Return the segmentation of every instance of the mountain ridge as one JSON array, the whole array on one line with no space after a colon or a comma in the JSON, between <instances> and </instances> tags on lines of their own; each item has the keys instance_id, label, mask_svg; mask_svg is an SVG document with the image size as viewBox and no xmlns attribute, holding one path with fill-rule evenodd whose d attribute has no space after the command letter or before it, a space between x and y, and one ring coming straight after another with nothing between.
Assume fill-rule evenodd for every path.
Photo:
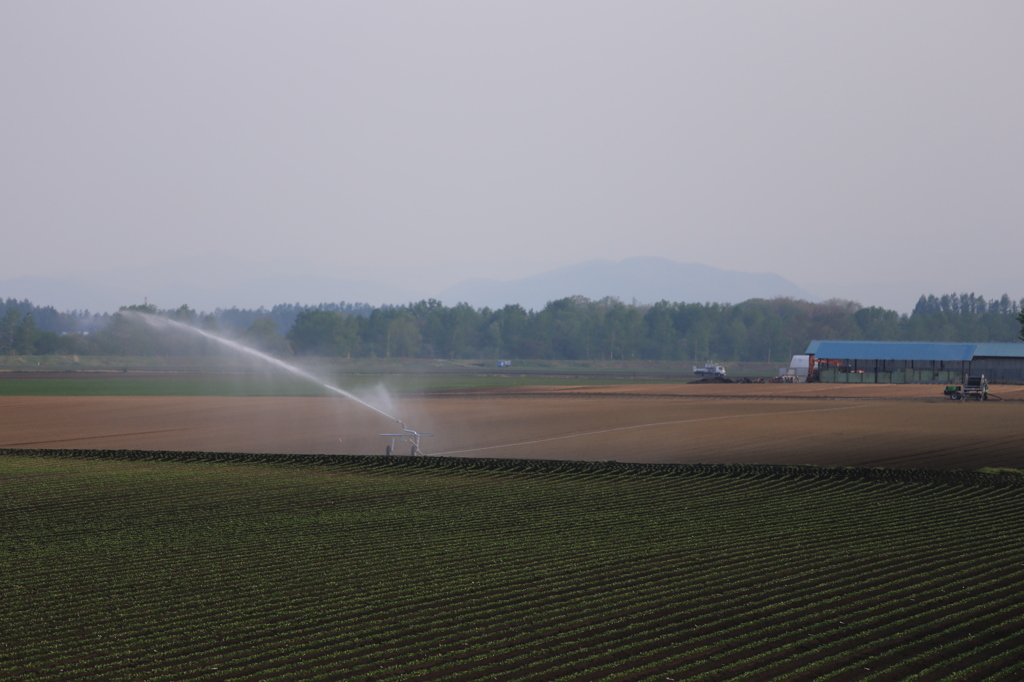
<instances>
[{"instance_id":1,"label":"mountain ridge","mask_svg":"<svg viewBox=\"0 0 1024 682\"><path fill-rule=\"evenodd\" d=\"M658 301L736 303L753 298L770 298L784 296L814 301L819 299L794 283L774 273L752 273L722 269L697 263L680 263L665 258L646 256L617 260L597 259L563 267L528 277L504 281L476 278L465 280L444 290L439 297L442 301L465 302L475 307L499 307L517 303L528 309L541 309L549 301L576 295L581 295L595 300L610 296L627 302L654 303Z\"/></svg>"},{"instance_id":2,"label":"mountain ridge","mask_svg":"<svg viewBox=\"0 0 1024 682\"><path fill-rule=\"evenodd\" d=\"M680 263L660 257L635 257L617 261L598 259L572 264L527 277L505 280L470 278L439 291L411 291L385 281L345 279L275 263L251 264L209 253L190 262L171 261L146 268L133 267L96 274L72 274L62 277L21 277L0 281L0 298L26 299L61 310L116 311L120 306L147 301L165 309L186 304L196 310L210 312L216 309L269 307L281 303L315 304L341 301L374 305L400 305L433 297L448 305L464 302L478 308L518 304L527 309L542 309L549 301L579 295L595 300L611 296L627 302L654 303L658 301L736 303L753 298L791 297L814 301L817 297L777 274L733 271L696 263Z\"/></svg>"}]
</instances>

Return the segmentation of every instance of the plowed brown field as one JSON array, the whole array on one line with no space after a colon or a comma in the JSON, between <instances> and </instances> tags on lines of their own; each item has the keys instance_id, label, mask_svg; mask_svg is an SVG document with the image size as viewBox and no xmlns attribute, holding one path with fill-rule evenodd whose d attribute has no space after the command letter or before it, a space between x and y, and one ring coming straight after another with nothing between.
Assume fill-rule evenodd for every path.
<instances>
[{"instance_id":1,"label":"plowed brown field","mask_svg":"<svg viewBox=\"0 0 1024 682\"><path fill-rule=\"evenodd\" d=\"M693 463L761 463L934 468L1024 467L1024 387L997 386L992 390L1004 400L960 403L941 398L941 385L896 386L690 384L682 385L499 389L411 396L401 399L394 411L412 427L438 434L423 441L424 453L465 456ZM382 454L386 440L376 435L395 428L387 419L344 399L305 397L0 397L0 447L227 451L281 453Z\"/></svg>"}]
</instances>

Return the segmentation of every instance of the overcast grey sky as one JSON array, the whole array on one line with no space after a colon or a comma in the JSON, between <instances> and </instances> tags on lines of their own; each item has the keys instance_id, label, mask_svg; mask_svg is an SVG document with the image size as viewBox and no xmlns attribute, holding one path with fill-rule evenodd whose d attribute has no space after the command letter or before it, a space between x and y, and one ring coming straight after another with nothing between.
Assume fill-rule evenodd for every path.
<instances>
[{"instance_id":1,"label":"overcast grey sky","mask_svg":"<svg viewBox=\"0 0 1024 682\"><path fill-rule=\"evenodd\" d=\"M246 261L349 278L387 279L427 294L470 276L518 277L589 259L652 255L732 269L776 272L817 293L888 304L893 297L959 290L1023 297L1024 209L1024 3L1018 2L413 2L60 2L7 0L0 4L0 197L3 226L0 278L92 272L210 252L224 252Z\"/></svg>"}]
</instances>

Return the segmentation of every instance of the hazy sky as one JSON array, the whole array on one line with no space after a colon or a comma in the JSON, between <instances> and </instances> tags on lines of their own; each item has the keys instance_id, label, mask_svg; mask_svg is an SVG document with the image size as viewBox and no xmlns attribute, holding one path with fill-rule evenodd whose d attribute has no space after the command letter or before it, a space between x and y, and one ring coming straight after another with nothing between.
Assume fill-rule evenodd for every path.
<instances>
[{"instance_id":1,"label":"hazy sky","mask_svg":"<svg viewBox=\"0 0 1024 682\"><path fill-rule=\"evenodd\" d=\"M0 5L0 198L3 226L0 278L106 270L219 251L267 268L298 269L339 277L385 279L428 293L470 276L516 277L590 259L652 255L732 269L776 272L817 293L862 299L964 290L1024 297L1024 2L528 2L184 2L59 2L7 0Z\"/></svg>"}]
</instances>

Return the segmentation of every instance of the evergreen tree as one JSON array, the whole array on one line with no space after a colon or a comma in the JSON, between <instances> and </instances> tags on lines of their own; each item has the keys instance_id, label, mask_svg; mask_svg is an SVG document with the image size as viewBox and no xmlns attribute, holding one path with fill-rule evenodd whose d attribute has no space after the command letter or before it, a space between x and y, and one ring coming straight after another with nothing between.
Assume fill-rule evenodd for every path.
<instances>
[{"instance_id":1,"label":"evergreen tree","mask_svg":"<svg viewBox=\"0 0 1024 682\"><path fill-rule=\"evenodd\" d=\"M355 325L341 312L316 309L307 309L297 314L295 323L286 336L296 354L305 355L339 356L351 354L355 346Z\"/></svg>"}]
</instances>

